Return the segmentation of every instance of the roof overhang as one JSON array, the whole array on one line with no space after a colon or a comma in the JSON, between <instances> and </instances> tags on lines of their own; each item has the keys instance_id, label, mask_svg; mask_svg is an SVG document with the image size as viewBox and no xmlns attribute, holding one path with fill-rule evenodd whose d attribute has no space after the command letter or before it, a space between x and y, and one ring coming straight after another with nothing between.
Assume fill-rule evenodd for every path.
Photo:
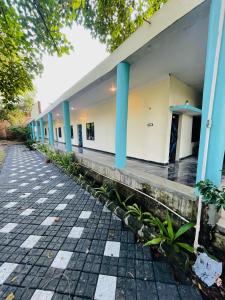
<instances>
[{"instance_id":1,"label":"roof overhang","mask_svg":"<svg viewBox=\"0 0 225 300\"><path fill-rule=\"evenodd\" d=\"M186 83L201 91L203 86L205 62L207 38L207 34L210 0L170 0L156 13L150 19L151 24L145 23L108 57L101 63L64 93L37 118L43 117L49 112L53 110L55 114L59 109L59 105L65 100L68 100L79 109L83 106L94 105L99 102L113 97L109 87L116 84L116 66L122 61L127 60L131 65L130 89L134 88L147 82L153 82L171 74L182 80Z\"/></svg>"},{"instance_id":2,"label":"roof overhang","mask_svg":"<svg viewBox=\"0 0 225 300\"><path fill-rule=\"evenodd\" d=\"M184 114L192 116L200 116L202 112L202 110L191 105L187 104L188 105L183 105L171 106L170 109L174 114Z\"/></svg>"}]
</instances>

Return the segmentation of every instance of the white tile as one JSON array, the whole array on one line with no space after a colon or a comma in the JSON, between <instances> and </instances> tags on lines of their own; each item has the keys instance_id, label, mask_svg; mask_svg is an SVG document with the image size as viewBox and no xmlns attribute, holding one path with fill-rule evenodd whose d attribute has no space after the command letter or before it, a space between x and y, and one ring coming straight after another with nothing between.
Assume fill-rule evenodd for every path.
<instances>
[{"instance_id":1,"label":"white tile","mask_svg":"<svg viewBox=\"0 0 225 300\"><path fill-rule=\"evenodd\" d=\"M104 255L107 256L115 257L119 257L120 249L120 242L108 241L107 241L105 246Z\"/></svg>"},{"instance_id":2,"label":"white tile","mask_svg":"<svg viewBox=\"0 0 225 300\"><path fill-rule=\"evenodd\" d=\"M19 215L24 216L28 216L36 209L29 209L29 208L25 210Z\"/></svg>"},{"instance_id":3,"label":"white tile","mask_svg":"<svg viewBox=\"0 0 225 300\"><path fill-rule=\"evenodd\" d=\"M32 172L27 173L31 175L34 174L36 173L32 171Z\"/></svg>"},{"instance_id":4,"label":"white tile","mask_svg":"<svg viewBox=\"0 0 225 300\"><path fill-rule=\"evenodd\" d=\"M32 194L30 193L24 193L24 194L19 197L21 198L27 198Z\"/></svg>"},{"instance_id":5,"label":"white tile","mask_svg":"<svg viewBox=\"0 0 225 300\"><path fill-rule=\"evenodd\" d=\"M19 173L22 173L26 170L22 169L24 170L20 170Z\"/></svg>"},{"instance_id":6,"label":"white tile","mask_svg":"<svg viewBox=\"0 0 225 300\"><path fill-rule=\"evenodd\" d=\"M16 173L12 173L12 174L8 176L12 177L17 175L17 173Z\"/></svg>"},{"instance_id":7,"label":"white tile","mask_svg":"<svg viewBox=\"0 0 225 300\"><path fill-rule=\"evenodd\" d=\"M99 274L97 285L94 297L95 300L115 300L117 278L113 276L103 275Z\"/></svg>"},{"instance_id":8,"label":"white tile","mask_svg":"<svg viewBox=\"0 0 225 300\"><path fill-rule=\"evenodd\" d=\"M49 193L46 193L51 195L57 192L58 191L53 189L47 192Z\"/></svg>"},{"instance_id":9,"label":"white tile","mask_svg":"<svg viewBox=\"0 0 225 300\"><path fill-rule=\"evenodd\" d=\"M60 183L55 186L57 187L63 187L64 185L64 183Z\"/></svg>"},{"instance_id":10,"label":"white tile","mask_svg":"<svg viewBox=\"0 0 225 300\"><path fill-rule=\"evenodd\" d=\"M90 216L92 212L90 211L82 211L80 215L79 214L79 218L84 219L88 219Z\"/></svg>"},{"instance_id":11,"label":"white tile","mask_svg":"<svg viewBox=\"0 0 225 300\"><path fill-rule=\"evenodd\" d=\"M18 177L20 178L24 178L28 176L24 175L22 176Z\"/></svg>"},{"instance_id":12,"label":"white tile","mask_svg":"<svg viewBox=\"0 0 225 300\"><path fill-rule=\"evenodd\" d=\"M33 295L31 299L29 300L51 300L54 294L54 292L52 291L40 290L36 290Z\"/></svg>"},{"instance_id":13,"label":"white tile","mask_svg":"<svg viewBox=\"0 0 225 300\"><path fill-rule=\"evenodd\" d=\"M28 248L30 249L34 247L36 243L40 240L41 236L35 235L30 235L22 244L20 247L23 248Z\"/></svg>"},{"instance_id":14,"label":"white tile","mask_svg":"<svg viewBox=\"0 0 225 300\"><path fill-rule=\"evenodd\" d=\"M31 178L30 181L34 181L38 179L36 178Z\"/></svg>"},{"instance_id":15,"label":"white tile","mask_svg":"<svg viewBox=\"0 0 225 300\"><path fill-rule=\"evenodd\" d=\"M50 180L46 180L41 183L46 184L50 182Z\"/></svg>"},{"instance_id":16,"label":"white tile","mask_svg":"<svg viewBox=\"0 0 225 300\"><path fill-rule=\"evenodd\" d=\"M67 199L73 199L75 196L75 194L69 194L64 198Z\"/></svg>"},{"instance_id":17,"label":"white tile","mask_svg":"<svg viewBox=\"0 0 225 300\"><path fill-rule=\"evenodd\" d=\"M17 189L11 189L9 190L5 193L9 194L13 193L17 191Z\"/></svg>"},{"instance_id":18,"label":"white tile","mask_svg":"<svg viewBox=\"0 0 225 300\"><path fill-rule=\"evenodd\" d=\"M9 183L13 183L17 181L18 180L13 179L15 180L10 180Z\"/></svg>"},{"instance_id":19,"label":"white tile","mask_svg":"<svg viewBox=\"0 0 225 300\"><path fill-rule=\"evenodd\" d=\"M80 238L83 232L84 228L85 227L73 227L70 232L68 236L68 238L76 238L76 239Z\"/></svg>"},{"instance_id":20,"label":"white tile","mask_svg":"<svg viewBox=\"0 0 225 300\"><path fill-rule=\"evenodd\" d=\"M5 262L1 265L0 270L0 285L4 283L10 275L16 268L19 265L15 263L9 263Z\"/></svg>"},{"instance_id":21,"label":"white tile","mask_svg":"<svg viewBox=\"0 0 225 300\"><path fill-rule=\"evenodd\" d=\"M48 217L40 224L46 226L52 225L55 221L56 217Z\"/></svg>"},{"instance_id":22,"label":"white tile","mask_svg":"<svg viewBox=\"0 0 225 300\"><path fill-rule=\"evenodd\" d=\"M50 176L50 178L55 179L53 178L57 178L57 176Z\"/></svg>"},{"instance_id":23,"label":"white tile","mask_svg":"<svg viewBox=\"0 0 225 300\"><path fill-rule=\"evenodd\" d=\"M40 198L35 202L40 204L43 203L49 198L45 198L44 197Z\"/></svg>"},{"instance_id":24,"label":"white tile","mask_svg":"<svg viewBox=\"0 0 225 300\"><path fill-rule=\"evenodd\" d=\"M18 224L16 223L7 223L4 227L0 229L0 233L8 233L14 229Z\"/></svg>"},{"instance_id":25,"label":"white tile","mask_svg":"<svg viewBox=\"0 0 225 300\"><path fill-rule=\"evenodd\" d=\"M23 183L18 186L26 186L30 183Z\"/></svg>"},{"instance_id":26,"label":"white tile","mask_svg":"<svg viewBox=\"0 0 225 300\"><path fill-rule=\"evenodd\" d=\"M37 176L41 177L46 175L45 174L40 174Z\"/></svg>"},{"instance_id":27,"label":"white tile","mask_svg":"<svg viewBox=\"0 0 225 300\"><path fill-rule=\"evenodd\" d=\"M16 169L17 168L13 168L9 170L15 171Z\"/></svg>"},{"instance_id":28,"label":"white tile","mask_svg":"<svg viewBox=\"0 0 225 300\"><path fill-rule=\"evenodd\" d=\"M106 213L111 212L105 205L103 208L103 212L108 212Z\"/></svg>"},{"instance_id":29,"label":"white tile","mask_svg":"<svg viewBox=\"0 0 225 300\"><path fill-rule=\"evenodd\" d=\"M66 268L73 253L74 252L64 251L59 251L56 256L51 265L51 267L61 269L66 269Z\"/></svg>"},{"instance_id":30,"label":"white tile","mask_svg":"<svg viewBox=\"0 0 225 300\"><path fill-rule=\"evenodd\" d=\"M56 210L64 210L67 205L68 204L58 204L55 209Z\"/></svg>"},{"instance_id":31,"label":"white tile","mask_svg":"<svg viewBox=\"0 0 225 300\"><path fill-rule=\"evenodd\" d=\"M18 203L16 202L11 202L7 203L4 207L5 208L10 208L16 205Z\"/></svg>"},{"instance_id":32,"label":"white tile","mask_svg":"<svg viewBox=\"0 0 225 300\"><path fill-rule=\"evenodd\" d=\"M39 186L36 186L32 189L35 190L39 190L43 187Z\"/></svg>"},{"instance_id":33,"label":"white tile","mask_svg":"<svg viewBox=\"0 0 225 300\"><path fill-rule=\"evenodd\" d=\"M117 215L113 213L112 215L112 219L117 221L121 221L121 220Z\"/></svg>"},{"instance_id":34,"label":"white tile","mask_svg":"<svg viewBox=\"0 0 225 300\"><path fill-rule=\"evenodd\" d=\"M46 173L53 172L51 170L47 170Z\"/></svg>"}]
</instances>

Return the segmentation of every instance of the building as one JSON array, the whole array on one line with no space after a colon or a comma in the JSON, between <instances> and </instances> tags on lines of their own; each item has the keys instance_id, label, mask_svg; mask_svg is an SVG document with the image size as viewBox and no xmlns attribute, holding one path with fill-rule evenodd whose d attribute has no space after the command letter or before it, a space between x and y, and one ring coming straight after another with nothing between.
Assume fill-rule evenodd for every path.
<instances>
[{"instance_id":1,"label":"building","mask_svg":"<svg viewBox=\"0 0 225 300\"><path fill-rule=\"evenodd\" d=\"M170 0L156 13L115 51L99 65L68 90L31 123L37 127L36 138L53 146L75 152L89 166L99 170L97 163L111 169L106 174L121 174L146 181L162 189L179 192L180 201L196 201L192 188L166 180L161 181L160 176L169 179L167 166L179 161L175 165L178 170L188 178L193 177L191 184L207 177L219 186L221 183L225 144L223 132L225 128L225 59L225 24L224 20L225 0ZM189 173L189 166L196 161L195 175ZM187 159L194 154L199 158ZM179 169L179 165L183 164L184 168ZM190 211L185 217L191 216ZM151 169L154 174L159 176L152 176ZM179 205L178 211L182 211Z\"/></svg>"}]
</instances>

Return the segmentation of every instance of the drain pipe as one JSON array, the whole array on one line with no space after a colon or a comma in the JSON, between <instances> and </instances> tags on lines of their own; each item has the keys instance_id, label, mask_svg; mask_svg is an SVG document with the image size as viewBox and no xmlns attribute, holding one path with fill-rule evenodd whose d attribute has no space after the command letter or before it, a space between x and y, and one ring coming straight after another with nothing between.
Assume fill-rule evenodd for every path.
<instances>
[{"instance_id":1,"label":"drain pipe","mask_svg":"<svg viewBox=\"0 0 225 300\"><path fill-rule=\"evenodd\" d=\"M207 119L206 130L205 142L204 147L203 158L201 174L201 180L205 180L207 164L208 151L209 147L209 141L212 123L212 118L214 102L216 84L217 80L218 69L219 63L219 59L221 47L223 28L224 21L225 7L225 0L222 0L221 5L219 21L218 35L217 40L215 55L213 73L210 92L209 106ZM202 200L203 198L201 194L199 197L198 206L197 219L195 228L196 228L194 244L195 253L197 252L197 248L200 246L198 242L199 242L200 225L201 221L202 205Z\"/></svg>"}]
</instances>

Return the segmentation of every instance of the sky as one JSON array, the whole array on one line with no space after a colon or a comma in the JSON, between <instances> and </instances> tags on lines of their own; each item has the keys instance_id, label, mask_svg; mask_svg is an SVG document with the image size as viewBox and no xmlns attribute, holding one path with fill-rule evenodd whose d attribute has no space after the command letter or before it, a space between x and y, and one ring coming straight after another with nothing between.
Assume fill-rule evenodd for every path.
<instances>
[{"instance_id":1,"label":"sky","mask_svg":"<svg viewBox=\"0 0 225 300\"><path fill-rule=\"evenodd\" d=\"M97 40L93 39L88 31L81 26L76 25L71 29L65 29L64 31L67 35L68 38L74 47L74 51L69 55L65 55L62 57L44 55L43 60L44 70L40 78L37 78L34 82L36 89L36 99L40 101L42 110L43 111L63 93L92 69L109 55L106 51L106 47Z\"/></svg>"}]
</instances>

